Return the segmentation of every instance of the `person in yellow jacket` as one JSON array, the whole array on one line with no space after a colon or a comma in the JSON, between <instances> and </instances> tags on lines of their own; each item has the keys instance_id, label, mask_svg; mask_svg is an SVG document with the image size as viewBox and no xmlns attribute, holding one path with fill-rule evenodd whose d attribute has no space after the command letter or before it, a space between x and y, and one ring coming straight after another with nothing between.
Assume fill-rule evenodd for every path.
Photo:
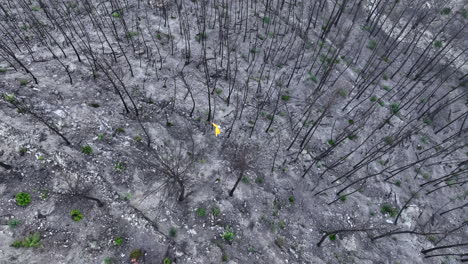
<instances>
[{"instance_id":1,"label":"person in yellow jacket","mask_svg":"<svg viewBox=\"0 0 468 264\"><path fill-rule=\"evenodd\" d=\"M218 136L221 132L220 126L213 123L212 124L215 128L215 136Z\"/></svg>"}]
</instances>

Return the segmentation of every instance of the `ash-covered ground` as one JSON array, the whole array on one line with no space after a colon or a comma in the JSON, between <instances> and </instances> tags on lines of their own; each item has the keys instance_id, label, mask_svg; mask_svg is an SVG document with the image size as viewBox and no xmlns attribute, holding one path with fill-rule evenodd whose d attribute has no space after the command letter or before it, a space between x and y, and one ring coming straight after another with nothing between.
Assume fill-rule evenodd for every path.
<instances>
[{"instance_id":1,"label":"ash-covered ground","mask_svg":"<svg viewBox=\"0 0 468 264\"><path fill-rule=\"evenodd\" d=\"M82 0L0 0L0 263L114 263L165 264L226 263L230 264L339 263L459 263L468 260L468 100L468 5L465 1L311 0ZM214 124L221 126L221 134L216 137Z\"/></svg>"}]
</instances>

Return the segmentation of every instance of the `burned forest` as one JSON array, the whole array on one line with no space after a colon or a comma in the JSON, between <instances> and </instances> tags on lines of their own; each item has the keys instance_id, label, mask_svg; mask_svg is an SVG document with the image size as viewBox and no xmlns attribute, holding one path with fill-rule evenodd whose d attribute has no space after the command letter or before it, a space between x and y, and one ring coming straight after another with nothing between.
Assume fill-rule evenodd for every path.
<instances>
[{"instance_id":1,"label":"burned forest","mask_svg":"<svg viewBox=\"0 0 468 264\"><path fill-rule=\"evenodd\" d=\"M464 0L13 0L0 0L0 264L30 263L35 264L203 264L207 263L246 264L351 264L468 263L468 2Z\"/></svg>"}]
</instances>

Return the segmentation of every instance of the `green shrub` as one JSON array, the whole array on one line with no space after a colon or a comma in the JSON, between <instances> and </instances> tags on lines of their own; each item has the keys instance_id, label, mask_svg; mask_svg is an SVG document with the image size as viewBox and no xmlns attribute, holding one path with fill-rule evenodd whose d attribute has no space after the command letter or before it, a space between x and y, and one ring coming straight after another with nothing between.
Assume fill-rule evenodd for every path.
<instances>
[{"instance_id":1,"label":"green shrub","mask_svg":"<svg viewBox=\"0 0 468 264\"><path fill-rule=\"evenodd\" d=\"M286 222L284 220L280 220L278 223L278 227L281 229L284 229L286 226Z\"/></svg>"},{"instance_id":2,"label":"green shrub","mask_svg":"<svg viewBox=\"0 0 468 264\"><path fill-rule=\"evenodd\" d=\"M93 150L91 146L87 145L86 146L82 146L81 148L81 152L87 155L91 155L93 152Z\"/></svg>"},{"instance_id":3,"label":"green shrub","mask_svg":"<svg viewBox=\"0 0 468 264\"><path fill-rule=\"evenodd\" d=\"M200 32L195 35L195 39L198 43L199 42L202 40L206 40L207 38L207 37L206 33Z\"/></svg>"},{"instance_id":4,"label":"green shrub","mask_svg":"<svg viewBox=\"0 0 468 264\"><path fill-rule=\"evenodd\" d=\"M390 108L393 114L397 114L400 110L400 104L396 103L392 103L390 106Z\"/></svg>"},{"instance_id":5,"label":"green shrub","mask_svg":"<svg viewBox=\"0 0 468 264\"><path fill-rule=\"evenodd\" d=\"M340 201L345 202L347 199L347 197L348 196L344 195L339 197Z\"/></svg>"},{"instance_id":6,"label":"green shrub","mask_svg":"<svg viewBox=\"0 0 468 264\"><path fill-rule=\"evenodd\" d=\"M134 139L136 142L141 142L143 140L141 136L135 136Z\"/></svg>"},{"instance_id":7,"label":"green shrub","mask_svg":"<svg viewBox=\"0 0 468 264\"><path fill-rule=\"evenodd\" d=\"M121 18L123 14L122 15L122 10L117 10L111 13L112 18L113 17L116 18Z\"/></svg>"},{"instance_id":8,"label":"green shrub","mask_svg":"<svg viewBox=\"0 0 468 264\"><path fill-rule=\"evenodd\" d=\"M140 249L137 249L133 250L130 254L130 259L135 260L137 260L138 261L144 254L142 250Z\"/></svg>"},{"instance_id":9,"label":"green shrub","mask_svg":"<svg viewBox=\"0 0 468 264\"><path fill-rule=\"evenodd\" d=\"M30 82L28 80L24 79L20 79L19 82L21 86L24 86L28 84Z\"/></svg>"},{"instance_id":10,"label":"green shrub","mask_svg":"<svg viewBox=\"0 0 468 264\"><path fill-rule=\"evenodd\" d=\"M125 170L126 168L125 163L121 162L117 162L114 167L114 168L117 172L121 172Z\"/></svg>"},{"instance_id":11,"label":"green shrub","mask_svg":"<svg viewBox=\"0 0 468 264\"><path fill-rule=\"evenodd\" d=\"M281 98L283 101L289 101L290 100L290 96L288 95L282 95Z\"/></svg>"},{"instance_id":12,"label":"green shrub","mask_svg":"<svg viewBox=\"0 0 468 264\"><path fill-rule=\"evenodd\" d=\"M243 176L241 180L244 184L249 184L250 182L249 178L247 176Z\"/></svg>"},{"instance_id":13,"label":"green shrub","mask_svg":"<svg viewBox=\"0 0 468 264\"><path fill-rule=\"evenodd\" d=\"M344 89L340 89L338 93L341 97L347 97L348 93L348 91Z\"/></svg>"},{"instance_id":14,"label":"green shrub","mask_svg":"<svg viewBox=\"0 0 468 264\"><path fill-rule=\"evenodd\" d=\"M221 213L221 211L219 207L216 206L212 208L212 212L213 216L219 216Z\"/></svg>"},{"instance_id":15,"label":"green shrub","mask_svg":"<svg viewBox=\"0 0 468 264\"><path fill-rule=\"evenodd\" d=\"M331 241L335 241L337 239L337 235L335 234L331 234L328 236Z\"/></svg>"},{"instance_id":16,"label":"green shrub","mask_svg":"<svg viewBox=\"0 0 468 264\"><path fill-rule=\"evenodd\" d=\"M234 240L235 234L230 228L227 228L225 232L224 232L222 236L224 240L226 240L228 242L232 242Z\"/></svg>"},{"instance_id":17,"label":"green shrub","mask_svg":"<svg viewBox=\"0 0 468 264\"><path fill-rule=\"evenodd\" d=\"M255 180L255 181L257 184L261 184L264 183L264 178L262 177L257 177Z\"/></svg>"},{"instance_id":18,"label":"green shrub","mask_svg":"<svg viewBox=\"0 0 468 264\"><path fill-rule=\"evenodd\" d=\"M72 210L71 210L70 214L71 218L75 221L79 221L83 219L84 217L84 216L81 212L80 210L74 209Z\"/></svg>"},{"instance_id":19,"label":"green shrub","mask_svg":"<svg viewBox=\"0 0 468 264\"><path fill-rule=\"evenodd\" d=\"M328 144L332 146L335 146L336 144L334 140L332 139L331 139L327 141Z\"/></svg>"},{"instance_id":20,"label":"green shrub","mask_svg":"<svg viewBox=\"0 0 468 264\"><path fill-rule=\"evenodd\" d=\"M11 94L5 93L2 95L5 101L6 100L8 102L12 103L16 101L16 99L15 94Z\"/></svg>"},{"instance_id":21,"label":"green shrub","mask_svg":"<svg viewBox=\"0 0 468 264\"><path fill-rule=\"evenodd\" d=\"M11 228L15 228L22 223L18 220L16 219L12 219L8 221L8 226Z\"/></svg>"},{"instance_id":22,"label":"green shrub","mask_svg":"<svg viewBox=\"0 0 468 264\"><path fill-rule=\"evenodd\" d=\"M295 197L294 196L290 196L288 199L291 204L293 204L295 201Z\"/></svg>"},{"instance_id":23,"label":"green shrub","mask_svg":"<svg viewBox=\"0 0 468 264\"><path fill-rule=\"evenodd\" d=\"M375 96L372 96L370 99L371 102L375 102L379 99Z\"/></svg>"},{"instance_id":24,"label":"green shrub","mask_svg":"<svg viewBox=\"0 0 468 264\"><path fill-rule=\"evenodd\" d=\"M196 215L199 217L205 217L206 215L207 214L205 209L203 208L197 208L196 211Z\"/></svg>"},{"instance_id":25,"label":"green shrub","mask_svg":"<svg viewBox=\"0 0 468 264\"><path fill-rule=\"evenodd\" d=\"M174 237L178 236L177 235L177 229L175 227L171 227L173 228L170 228L169 232L169 236Z\"/></svg>"},{"instance_id":26,"label":"green shrub","mask_svg":"<svg viewBox=\"0 0 468 264\"><path fill-rule=\"evenodd\" d=\"M38 247L42 244L40 242L41 240L40 233L38 232L36 232L26 237L22 240L18 240L12 243L11 246L16 248L25 247L25 248Z\"/></svg>"},{"instance_id":27,"label":"green shrub","mask_svg":"<svg viewBox=\"0 0 468 264\"><path fill-rule=\"evenodd\" d=\"M115 132L117 134L124 133L125 131L125 129L120 127L116 129Z\"/></svg>"},{"instance_id":28,"label":"green shrub","mask_svg":"<svg viewBox=\"0 0 468 264\"><path fill-rule=\"evenodd\" d=\"M106 257L104 260L104 264L109 264L113 263L113 259L109 257Z\"/></svg>"},{"instance_id":29,"label":"green shrub","mask_svg":"<svg viewBox=\"0 0 468 264\"><path fill-rule=\"evenodd\" d=\"M124 238L120 237L116 237L113 242L114 242L114 245L119 246L121 246L123 243L124 242Z\"/></svg>"},{"instance_id":30,"label":"green shrub","mask_svg":"<svg viewBox=\"0 0 468 264\"><path fill-rule=\"evenodd\" d=\"M131 38L136 36L140 33L133 31L128 31L126 36L127 38Z\"/></svg>"},{"instance_id":31,"label":"green shrub","mask_svg":"<svg viewBox=\"0 0 468 264\"><path fill-rule=\"evenodd\" d=\"M438 40L439 41L435 41L434 43L434 46L437 48L441 48L443 46L443 42Z\"/></svg>"},{"instance_id":32,"label":"green shrub","mask_svg":"<svg viewBox=\"0 0 468 264\"><path fill-rule=\"evenodd\" d=\"M279 248L283 248L285 244L285 242L284 238L280 237L277 237L274 242L275 242L275 243Z\"/></svg>"},{"instance_id":33,"label":"green shrub","mask_svg":"<svg viewBox=\"0 0 468 264\"><path fill-rule=\"evenodd\" d=\"M88 104L90 107L97 108L101 106L97 103L90 103Z\"/></svg>"},{"instance_id":34,"label":"green shrub","mask_svg":"<svg viewBox=\"0 0 468 264\"><path fill-rule=\"evenodd\" d=\"M229 256L225 254L222 255L222 260L223 262L227 262L229 260Z\"/></svg>"},{"instance_id":35,"label":"green shrub","mask_svg":"<svg viewBox=\"0 0 468 264\"><path fill-rule=\"evenodd\" d=\"M442 16L443 15L447 15L451 13L451 9L449 7L445 7L447 8L443 8L441 11Z\"/></svg>"},{"instance_id":36,"label":"green shrub","mask_svg":"<svg viewBox=\"0 0 468 264\"><path fill-rule=\"evenodd\" d=\"M386 214L387 214L391 217L395 217L398 213L398 212L397 208L392 207L390 204L383 204L381 207L380 212L385 215Z\"/></svg>"},{"instance_id":37,"label":"green shrub","mask_svg":"<svg viewBox=\"0 0 468 264\"><path fill-rule=\"evenodd\" d=\"M369 40L367 47L369 49L374 50L377 46L377 41L373 40Z\"/></svg>"},{"instance_id":38,"label":"green shrub","mask_svg":"<svg viewBox=\"0 0 468 264\"><path fill-rule=\"evenodd\" d=\"M165 257L167 258L164 258L163 263L164 264L171 264L172 262L169 258Z\"/></svg>"},{"instance_id":39,"label":"green shrub","mask_svg":"<svg viewBox=\"0 0 468 264\"><path fill-rule=\"evenodd\" d=\"M20 192L16 194L15 198L17 205L25 207L31 203L31 197L29 193L24 192Z\"/></svg>"},{"instance_id":40,"label":"green shrub","mask_svg":"<svg viewBox=\"0 0 468 264\"><path fill-rule=\"evenodd\" d=\"M387 136L383 138L383 141L388 145L392 145L394 142L394 138L391 136Z\"/></svg>"}]
</instances>

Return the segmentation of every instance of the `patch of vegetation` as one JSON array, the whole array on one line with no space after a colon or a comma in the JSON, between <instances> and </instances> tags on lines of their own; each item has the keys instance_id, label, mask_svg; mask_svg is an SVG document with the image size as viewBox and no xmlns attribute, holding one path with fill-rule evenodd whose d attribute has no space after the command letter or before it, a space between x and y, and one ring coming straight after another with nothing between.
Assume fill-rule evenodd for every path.
<instances>
[{"instance_id":1,"label":"patch of vegetation","mask_svg":"<svg viewBox=\"0 0 468 264\"><path fill-rule=\"evenodd\" d=\"M21 224L22 223L18 220L16 219L12 219L8 221L8 226L11 228L15 228Z\"/></svg>"},{"instance_id":2,"label":"patch of vegetation","mask_svg":"<svg viewBox=\"0 0 468 264\"><path fill-rule=\"evenodd\" d=\"M207 214L205 208L197 208L196 211L196 215L199 217L206 217Z\"/></svg>"},{"instance_id":3,"label":"patch of vegetation","mask_svg":"<svg viewBox=\"0 0 468 264\"><path fill-rule=\"evenodd\" d=\"M309 72L309 74L308 72L309 76L308 79L315 83L319 82L318 81L317 77L315 75L311 75L313 74Z\"/></svg>"},{"instance_id":4,"label":"patch of vegetation","mask_svg":"<svg viewBox=\"0 0 468 264\"><path fill-rule=\"evenodd\" d=\"M385 215L387 214L391 217L395 217L398 213L398 212L397 208L392 207L390 204L383 204L380 209L380 212Z\"/></svg>"},{"instance_id":5,"label":"patch of vegetation","mask_svg":"<svg viewBox=\"0 0 468 264\"><path fill-rule=\"evenodd\" d=\"M262 177L258 177L255 179L255 183L259 184L263 184L264 182L264 178Z\"/></svg>"},{"instance_id":6,"label":"patch of vegetation","mask_svg":"<svg viewBox=\"0 0 468 264\"><path fill-rule=\"evenodd\" d=\"M218 88L215 90L216 94L220 95L223 91L223 89Z\"/></svg>"},{"instance_id":7,"label":"patch of vegetation","mask_svg":"<svg viewBox=\"0 0 468 264\"><path fill-rule=\"evenodd\" d=\"M344 89L340 89L338 93L341 97L345 97L344 98L348 96L348 91Z\"/></svg>"},{"instance_id":8,"label":"patch of vegetation","mask_svg":"<svg viewBox=\"0 0 468 264\"><path fill-rule=\"evenodd\" d=\"M111 13L112 18L113 17L116 18L120 18L124 15L123 14L122 10L117 10Z\"/></svg>"},{"instance_id":9,"label":"patch of vegetation","mask_svg":"<svg viewBox=\"0 0 468 264\"><path fill-rule=\"evenodd\" d=\"M115 244L113 245L120 246L124 243L124 238L120 237L116 237L113 242Z\"/></svg>"},{"instance_id":10,"label":"patch of vegetation","mask_svg":"<svg viewBox=\"0 0 468 264\"><path fill-rule=\"evenodd\" d=\"M197 42L201 42L201 40L206 40L207 38L207 34L202 32L200 32L195 35L195 39Z\"/></svg>"},{"instance_id":11,"label":"patch of vegetation","mask_svg":"<svg viewBox=\"0 0 468 264\"><path fill-rule=\"evenodd\" d=\"M375 102L379 99L375 96L372 96L370 99L371 102Z\"/></svg>"},{"instance_id":12,"label":"patch of vegetation","mask_svg":"<svg viewBox=\"0 0 468 264\"><path fill-rule=\"evenodd\" d=\"M328 144L332 146L335 146L336 144L336 142L332 139L331 139L327 141Z\"/></svg>"},{"instance_id":13,"label":"patch of vegetation","mask_svg":"<svg viewBox=\"0 0 468 264\"><path fill-rule=\"evenodd\" d=\"M135 136L133 139L137 142L140 142L144 139L140 136Z\"/></svg>"},{"instance_id":14,"label":"patch of vegetation","mask_svg":"<svg viewBox=\"0 0 468 264\"><path fill-rule=\"evenodd\" d=\"M42 244L40 242L41 240L40 233L38 232L36 232L28 236L21 240L18 240L12 243L11 246L17 248L23 247L26 248L38 247Z\"/></svg>"},{"instance_id":15,"label":"patch of vegetation","mask_svg":"<svg viewBox=\"0 0 468 264\"><path fill-rule=\"evenodd\" d=\"M114 167L114 168L117 172L121 172L125 170L126 168L125 163L121 162L117 162Z\"/></svg>"},{"instance_id":16,"label":"patch of vegetation","mask_svg":"<svg viewBox=\"0 0 468 264\"><path fill-rule=\"evenodd\" d=\"M91 146L87 145L86 146L82 146L81 148L81 152L87 155L91 155L93 152L93 150Z\"/></svg>"},{"instance_id":17,"label":"patch of vegetation","mask_svg":"<svg viewBox=\"0 0 468 264\"><path fill-rule=\"evenodd\" d=\"M5 101L12 103L16 101L16 97L15 94L11 94L5 93L2 95Z\"/></svg>"},{"instance_id":18,"label":"patch of vegetation","mask_svg":"<svg viewBox=\"0 0 468 264\"><path fill-rule=\"evenodd\" d=\"M169 127L171 127L175 125L173 123L168 121L167 123L166 121L166 126Z\"/></svg>"},{"instance_id":19,"label":"patch of vegetation","mask_svg":"<svg viewBox=\"0 0 468 264\"><path fill-rule=\"evenodd\" d=\"M375 40L369 40L367 47L369 49L374 50L377 46L377 41Z\"/></svg>"},{"instance_id":20,"label":"patch of vegetation","mask_svg":"<svg viewBox=\"0 0 468 264\"><path fill-rule=\"evenodd\" d=\"M115 130L115 134L118 134L125 133L125 129L120 127Z\"/></svg>"},{"instance_id":21,"label":"patch of vegetation","mask_svg":"<svg viewBox=\"0 0 468 264\"><path fill-rule=\"evenodd\" d=\"M144 254L142 250L140 249L136 249L132 251L131 251L130 255L130 259L133 260L137 261L142 257L143 257Z\"/></svg>"},{"instance_id":22,"label":"patch of vegetation","mask_svg":"<svg viewBox=\"0 0 468 264\"><path fill-rule=\"evenodd\" d=\"M397 180L393 183L397 186L400 187L401 185L401 181L399 180Z\"/></svg>"},{"instance_id":23,"label":"patch of vegetation","mask_svg":"<svg viewBox=\"0 0 468 264\"><path fill-rule=\"evenodd\" d=\"M28 80L24 79L20 79L19 82L20 85L23 86L27 85L29 82Z\"/></svg>"},{"instance_id":24,"label":"patch of vegetation","mask_svg":"<svg viewBox=\"0 0 468 264\"><path fill-rule=\"evenodd\" d=\"M264 17L263 17L262 21L263 19L263 23L268 24L270 23L270 18L266 16Z\"/></svg>"},{"instance_id":25,"label":"patch of vegetation","mask_svg":"<svg viewBox=\"0 0 468 264\"><path fill-rule=\"evenodd\" d=\"M289 101L291 97L288 95L282 95L281 98L281 100L285 101Z\"/></svg>"},{"instance_id":26,"label":"patch of vegetation","mask_svg":"<svg viewBox=\"0 0 468 264\"><path fill-rule=\"evenodd\" d=\"M390 108L393 114L397 114L400 110L400 104L396 103L392 103L390 106Z\"/></svg>"},{"instance_id":27,"label":"patch of vegetation","mask_svg":"<svg viewBox=\"0 0 468 264\"><path fill-rule=\"evenodd\" d=\"M443 46L443 42L439 40L434 42L434 46L437 48L441 48Z\"/></svg>"},{"instance_id":28,"label":"patch of vegetation","mask_svg":"<svg viewBox=\"0 0 468 264\"><path fill-rule=\"evenodd\" d=\"M291 204L294 204L295 202L295 197L294 196L290 196L288 199Z\"/></svg>"},{"instance_id":29,"label":"patch of vegetation","mask_svg":"<svg viewBox=\"0 0 468 264\"><path fill-rule=\"evenodd\" d=\"M345 195L341 196L340 195L339 199L341 202L345 202L347 200L347 196Z\"/></svg>"},{"instance_id":30,"label":"patch of vegetation","mask_svg":"<svg viewBox=\"0 0 468 264\"><path fill-rule=\"evenodd\" d=\"M285 245L285 241L283 237L277 237L274 242L279 248L283 248Z\"/></svg>"},{"instance_id":31,"label":"patch of vegetation","mask_svg":"<svg viewBox=\"0 0 468 264\"><path fill-rule=\"evenodd\" d=\"M31 10L36 12L39 11L40 11L40 7L36 6L32 6L31 9Z\"/></svg>"},{"instance_id":32,"label":"patch of vegetation","mask_svg":"<svg viewBox=\"0 0 468 264\"><path fill-rule=\"evenodd\" d=\"M219 216L221 213L221 211L219 207L215 206L216 207L213 207L211 211L214 217L215 216Z\"/></svg>"},{"instance_id":33,"label":"patch of vegetation","mask_svg":"<svg viewBox=\"0 0 468 264\"><path fill-rule=\"evenodd\" d=\"M390 91L391 89L389 86L385 85L383 85L382 88L383 89L386 91Z\"/></svg>"},{"instance_id":34,"label":"patch of vegetation","mask_svg":"<svg viewBox=\"0 0 468 264\"><path fill-rule=\"evenodd\" d=\"M352 125L356 122L354 120L350 119L348 120L348 124Z\"/></svg>"},{"instance_id":35,"label":"patch of vegetation","mask_svg":"<svg viewBox=\"0 0 468 264\"><path fill-rule=\"evenodd\" d=\"M16 203L17 205L25 207L31 203L31 197L29 193L23 192L18 192L15 197Z\"/></svg>"},{"instance_id":36,"label":"patch of vegetation","mask_svg":"<svg viewBox=\"0 0 468 264\"><path fill-rule=\"evenodd\" d=\"M109 264L113 263L113 259L109 257L106 257L104 260L104 264Z\"/></svg>"},{"instance_id":37,"label":"patch of vegetation","mask_svg":"<svg viewBox=\"0 0 468 264\"><path fill-rule=\"evenodd\" d=\"M278 227L281 229L284 229L286 226L286 222L284 220L280 220L278 223Z\"/></svg>"},{"instance_id":38,"label":"patch of vegetation","mask_svg":"<svg viewBox=\"0 0 468 264\"><path fill-rule=\"evenodd\" d=\"M441 12L442 15L447 15L451 13L451 8L447 7L446 7L442 9Z\"/></svg>"},{"instance_id":39,"label":"patch of vegetation","mask_svg":"<svg viewBox=\"0 0 468 264\"><path fill-rule=\"evenodd\" d=\"M394 142L394 138L391 136L387 136L383 138L383 141L388 145L392 145Z\"/></svg>"},{"instance_id":40,"label":"patch of vegetation","mask_svg":"<svg viewBox=\"0 0 468 264\"><path fill-rule=\"evenodd\" d=\"M165 257L167 258L164 258L163 263L164 264L171 264L172 262L169 258Z\"/></svg>"},{"instance_id":41,"label":"patch of vegetation","mask_svg":"<svg viewBox=\"0 0 468 264\"><path fill-rule=\"evenodd\" d=\"M74 209L72 210L71 210L70 214L71 218L75 221L79 221L83 219L84 217L84 216L81 212L80 210Z\"/></svg>"},{"instance_id":42,"label":"patch of vegetation","mask_svg":"<svg viewBox=\"0 0 468 264\"><path fill-rule=\"evenodd\" d=\"M97 108L101 106L97 103L90 103L88 104L90 107Z\"/></svg>"},{"instance_id":43,"label":"patch of vegetation","mask_svg":"<svg viewBox=\"0 0 468 264\"><path fill-rule=\"evenodd\" d=\"M127 37L128 38L132 38L138 35L139 33L134 31L131 31L127 32L126 38Z\"/></svg>"},{"instance_id":44,"label":"patch of vegetation","mask_svg":"<svg viewBox=\"0 0 468 264\"><path fill-rule=\"evenodd\" d=\"M337 239L337 235L335 234L331 234L327 237L331 240L329 241L335 241Z\"/></svg>"},{"instance_id":45,"label":"patch of vegetation","mask_svg":"<svg viewBox=\"0 0 468 264\"><path fill-rule=\"evenodd\" d=\"M223 254L222 256L222 260L223 262L227 262L229 260L229 256L227 254Z\"/></svg>"},{"instance_id":46,"label":"patch of vegetation","mask_svg":"<svg viewBox=\"0 0 468 264\"><path fill-rule=\"evenodd\" d=\"M171 227L169 231L169 236L173 237L173 238L177 236L177 229L175 227Z\"/></svg>"},{"instance_id":47,"label":"patch of vegetation","mask_svg":"<svg viewBox=\"0 0 468 264\"><path fill-rule=\"evenodd\" d=\"M249 177L247 176L243 176L241 180L244 184L249 184L250 182Z\"/></svg>"},{"instance_id":48,"label":"patch of vegetation","mask_svg":"<svg viewBox=\"0 0 468 264\"><path fill-rule=\"evenodd\" d=\"M222 237L225 241L230 242L232 242L233 241L235 237L235 233L228 227L222 235Z\"/></svg>"},{"instance_id":49,"label":"patch of vegetation","mask_svg":"<svg viewBox=\"0 0 468 264\"><path fill-rule=\"evenodd\" d=\"M426 125L430 125L434 122L433 121L430 117L426 116L423 117L423 121Z\"/></svg>"}]
</instances>

